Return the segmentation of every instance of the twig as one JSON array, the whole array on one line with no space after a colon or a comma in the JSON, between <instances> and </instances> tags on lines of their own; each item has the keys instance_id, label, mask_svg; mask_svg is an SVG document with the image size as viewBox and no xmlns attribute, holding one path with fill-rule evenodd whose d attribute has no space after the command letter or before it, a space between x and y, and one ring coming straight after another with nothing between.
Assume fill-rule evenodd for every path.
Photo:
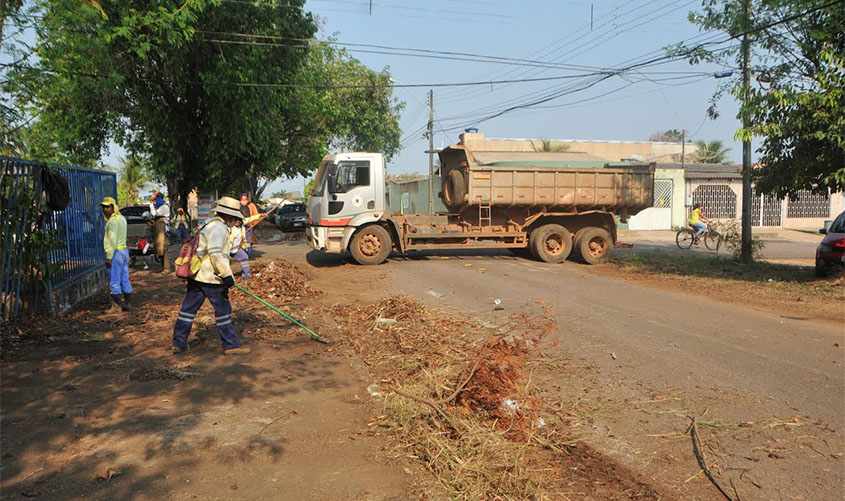
<instances>
[{"instance_id":1,"label":"twig","mask_svg":"<svg viewBox=\"0 0 845 501\"><path fill-rule=\"evenodd\" d=\"M21 484L27 480L28 478L37 473L44 470L46 463L47 458L45 457L42 463L41 467L26 475L20 482Z\"/></svg>"},{"instance_id":2,"label":"twig","mask_svg":"<svg viewBox=\"0 0 845 501\"><path fill-rule=\"evenodd\" d=\"M285 417L285 414L283 414L278 417L274 419L270 422L265 425L256 435L257 436L261 435L267 428L278 421L284 417ZM290 415L290 413L287 414Z\"/></svg>"},{"instance_id":3,"label":"twig","mask_svg":"<svg viewBox=\"0 0 845 501\"><path fill-rule=\"evenodd\" d=\"M460 391L462 391L469 382L479 367L482 358L478 358L476 361L469 374L465 379L455 390L449 397L435 401L435 403L440 404L444 404L449 402L456 398Z\"/></svg>"},{"instance_id":4,"label":"twig","mask_svg":"<svg viewBox=\"0 0 845 501\"><path fill-rule=\"evenodd\" d=\"M729 501L738 501L731 497L727 492L715 478L710 470L704 457L703 451L697 429L697 417L693 417L692 422L688 431L690 434L693 446L693 450L697 460L704 473L707 477L717 488L722 495Z\"/></svg>"},{"instance_id":5,"label":"twig","mask_svg":"<svg viewBox=\"0 0 845 501\"><path fill-rule=\"evenodd\" d=\"M394 387L393 389L396 393L405 397L411 399L429 406L439 413L447 422L453 429L457 429L452 419L445 413L438 404L430 399L412 394L401 389Z\"/></svg>"}]
</instances>

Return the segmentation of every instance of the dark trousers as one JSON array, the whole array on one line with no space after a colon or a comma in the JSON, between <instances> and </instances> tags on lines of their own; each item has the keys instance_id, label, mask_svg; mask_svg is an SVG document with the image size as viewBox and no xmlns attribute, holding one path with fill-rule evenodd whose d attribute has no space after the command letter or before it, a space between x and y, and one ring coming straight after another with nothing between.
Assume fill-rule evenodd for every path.
<instances>
[{"instance_id":1,"label":"dark trousers","mask_svg":"<svg viewBox=\"0 0 845 501\"><path fill-rule=\"evenodd\" d=\"M231 305L229 300L228 289L222 285L208 284L188 279L186 292L173 330L173 347L183 348L187 346L187 341L196 314L206 298L208 299L214 309L217 329L223 344L223 349L237 348L241 345L232 322L231 311Z\"/></svg>"}]
</instances>

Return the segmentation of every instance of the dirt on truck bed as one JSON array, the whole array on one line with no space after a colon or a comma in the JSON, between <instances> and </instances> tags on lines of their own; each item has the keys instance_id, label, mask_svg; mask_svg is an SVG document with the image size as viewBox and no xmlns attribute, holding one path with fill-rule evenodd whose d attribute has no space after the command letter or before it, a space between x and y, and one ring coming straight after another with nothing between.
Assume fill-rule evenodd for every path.
<instances>
[{"instance_id":1,"label":"dirt on truck bed","mask_svg":"<svg viewBox=\"0 0 845 501\"><path fill-rule=\"evenodd\" d=\"M562 402L547 401L530 379L568 369L533 345L550 320L542 315L519 317L537 329L495 330L400 297L377 299L377 273L369 283L344 281L348 269L316 270L317 276L281 258L253 261L254 278L241 283L335 343L331 347L311 341L306 333L240 291L231 291L236 329L253 351L249 356L222 356L211 308L204 305L197 317L187 354L172 356L169 342L184 286L173 277L133 270L137 309L131 314L105 314L106 298L96 298L58 319L27 322L3 329L2 428L2 498L193 499L376 499L501 497L519 499L531 494L552 499L667 499L637 475L578 441L569 424L569 414ZM335 288L324 288L330 276ZM444 404L432 401L452 395Z\"/></svg>"}]
</instances>

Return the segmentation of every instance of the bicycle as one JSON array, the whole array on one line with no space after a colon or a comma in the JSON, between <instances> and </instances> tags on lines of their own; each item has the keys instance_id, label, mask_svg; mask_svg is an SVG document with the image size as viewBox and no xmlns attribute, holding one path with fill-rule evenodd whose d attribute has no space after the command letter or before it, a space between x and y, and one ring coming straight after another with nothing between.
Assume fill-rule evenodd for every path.
<instances>
[{"instance_id":1,"label":"bicycle","mask_svg":"<svg viewBox=\"0 0 845 501\"><path fill-rule=\"evenodd\" d=\"M696 232L691 226L686 226L679 229L676 234L676 243L679 248L685 250L689 249L695 244L698 239ZM712 224L708 224L707 229L702 236L707 249L717 251L720 247L723 241L723 237L719 232L714 229Z\"/></svg>"}]
</instances>

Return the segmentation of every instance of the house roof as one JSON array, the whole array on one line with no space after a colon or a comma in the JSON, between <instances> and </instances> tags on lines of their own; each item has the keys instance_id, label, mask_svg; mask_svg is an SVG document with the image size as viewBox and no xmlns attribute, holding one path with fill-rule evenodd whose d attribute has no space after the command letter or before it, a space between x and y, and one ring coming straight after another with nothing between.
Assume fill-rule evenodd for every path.
<instances>
[{"instance_id":1,"label":"house roof","mask_svg":"<svg viewBox=\"0 0 845 501\"><path fill-rule=\"evenodd\" d=\"M677 163L656 163L656 169L683 169L685 172L685 177L689 179L706 179L727 178L732 179L741 178L741 166L733 165L710 164L700 163L687 163L683 164Z\"/></svg>"}]
</instances>

